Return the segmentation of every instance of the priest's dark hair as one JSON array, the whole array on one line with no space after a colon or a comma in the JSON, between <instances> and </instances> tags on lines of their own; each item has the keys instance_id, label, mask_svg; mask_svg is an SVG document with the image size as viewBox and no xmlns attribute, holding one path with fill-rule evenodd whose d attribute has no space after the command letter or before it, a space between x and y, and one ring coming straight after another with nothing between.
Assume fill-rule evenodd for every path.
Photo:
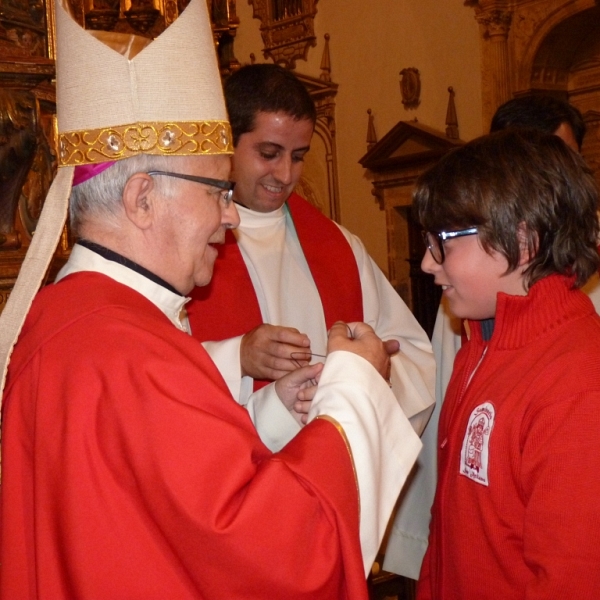
<instances>
[{"instance_id":1,"label":"priest's dark hair","mask_svg":"<svg viewBox=\"0 0 600 600\"><path fill-rule=\"evenodd\" d=\"M598 191L592 172L580 155L570 150L559 137L532 129L509 129L476 139L447 154L435 165L418 178L414 194L413 207L423 228L428 231L449 231L477 227L480 244L487 251L494 250L504 255L508 263L507 272L513 272L519 265L522 250L526 248L530 258L523 277L527 287L553 273L573 276L575 287L581 287L596 270L600 261L597 249L599 226L597 215L598 205Z\"/></svg>"},{"instance_id":2,"label":"priest's dark hair","mask_svg":"<svg viewBox=\"0 0 600 600\"><path fill-rule=\"evenodd\" d=\"M565 123L571 127L580 151L586 130L583 118L579 110L566 101L547 94L531 94L512 99L501 105L493 116L491 125L490 132L499 131L511 127L523 127L537 129L546 133L554 134L561 124Z\"/></svg>"},{"instance_id":3,"label":"priest's dark hair","mask_svg":"<svg viewBox=\"0 0 600 600\"><path fill-rule=\"evenodd\" d=\"M282 112L298 120L308 119L316 123L316 110L314 102L305 86L292 72L274 64L254 64L242 67L227 79L224 86L225 99L233 135L233 142L236 147L241 135L254 129L256 115L260 112L274 113Z\"/></svg>"}]
</instances>

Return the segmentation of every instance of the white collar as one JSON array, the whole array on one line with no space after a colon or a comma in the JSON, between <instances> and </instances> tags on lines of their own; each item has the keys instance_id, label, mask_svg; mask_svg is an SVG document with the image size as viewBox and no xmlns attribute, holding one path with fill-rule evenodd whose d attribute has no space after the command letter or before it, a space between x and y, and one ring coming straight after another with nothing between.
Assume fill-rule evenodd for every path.
<instances>
[{"instance_id":1,"label":"white collar","mask_svg":"<svg viewBox=\"0 0 600 600\"><path fill-rule=\"evenodd\" d=\"M180 296L128 267L107 259L81 245L75 244L67 262L57 275L56 282L70 274L83 271L89 271L103 274L120 283L138 292L158 307L177 328L190 334L190 328L184 306L191 298Z\"/></svg>"},{"instance_id":2,"label":"white collar","mask_svg":"<svg viewBox=\"0 0 600 600\"><path fill-rule=\"evenodd\" d=\"M285 218L287 213L287 208L285 204L273 211L269 212L261 212L255 211L241 205L237 204L236 205L242 225L246 228L259 228L273 226L277 224Z\"/></svg>"}]
</instances>

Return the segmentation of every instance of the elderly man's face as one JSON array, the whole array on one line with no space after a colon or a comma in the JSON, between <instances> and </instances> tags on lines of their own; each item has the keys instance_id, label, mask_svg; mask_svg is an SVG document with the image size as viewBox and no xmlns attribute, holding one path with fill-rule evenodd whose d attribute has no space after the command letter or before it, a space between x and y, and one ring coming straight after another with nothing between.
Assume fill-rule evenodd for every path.
<instances>
[{"instance_id":1,"label":"elderly man's face","mask_svg":"<svg viewBox=\"0 0 600 600\"><path fill-rule=\"evenodd\" d=\"M161 207L162 211L159 232L159 243L162 249L163 263L163 278L184 294L190 293L194 286L206 286L211 280L215 260L218 252L214 245L223 243L225 228L236 227L239 223L239 217L233 201L226 209L223 199L223 190L203 184L172 178L173 198L164 198ZM186 174L228 181L231 161L228 156L191 157L185 161L178 161L173 171Z\"/></svg>"}]
</instances>

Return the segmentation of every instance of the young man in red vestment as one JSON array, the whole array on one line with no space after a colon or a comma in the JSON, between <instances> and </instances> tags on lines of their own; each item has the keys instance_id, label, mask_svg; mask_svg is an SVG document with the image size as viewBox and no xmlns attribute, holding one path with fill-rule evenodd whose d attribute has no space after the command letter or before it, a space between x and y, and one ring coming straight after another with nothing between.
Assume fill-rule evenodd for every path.
<instances>
[{"instance_id":1,"label":"young man in red vestment","mask_svg":"<svg viewBox=\"0 0 600 600\"><path fill-rule=\"evenodd\" d=\"M258 393L288 407L307 384L311 406L304 429L275 454L259 438L246 410L235 402L212 359L190 334L184 307L191 288L209 283L219 244L240 219L231 201L230 156L232 149L205 0L194 0L157 40L120 39L123 57L97 31L92 38L57 1L59 171L48 195L34 239L11 298L0 319L0 354L8 357L66 217L63 201L70 196L71 220L78 241L56 282L38 293L25 320L8 369L2 427L3 473L1 501L0 596L7 599L138 598L149 599L368 599L365 578L384 533L386 522L421 444L387 384L389 349L365 323L335 323L330 330L325 364L299 368ZM309 386L319 376L319 389Z\"/></svg>"},{"instance_id":2,"label":"young man in red vestment","mask_svg":"<svg viewBox=\"0 0 600 600\"><path fill-rule=\"evenodd\" d=\"M469 337L458 352L440 418L438 446L439 479L432 514L431 533L418 588L418 600L550 600L563 597L596 598L600 592L600 521L598 472L600 468L600 321L589 298L579 289L598 268L598 191L590 169L558 136L523 129L493 133L447 155L418 181L413 201L428 244L421 268L434 276L455 316L466 320Z\"/></svg>"},{"instance_id":3,"label":"young man in red vestment","mask_svg":"<svg viewBox=\"0 0 600 600\"><path fill-rule=\"evenodd\" d=\"M188 311L193 336L202 341L220 369L233 394L248 409L264 442L275 450L285 445L302 427L283 406L259 404L251 394L265 380L275 380L311 360L317 363L326 352L327 331L337 319L367 322L382 339L399 341L400 351L391 358L391 387L404 411L419 434L427 422L433 402L434 362L427 336L366 251L359 239L324 215L293 191L302 174L304 156L309 150L316 120L315 104L303 84L291 72L270 63L243 67L225 82L225 98L231 122L235 150L233 160L234 199L240 214L240 227L228 233L215 267L215 276L209 287L194 289ZM402 561L406 575L417 577L427 533L427 522L420 533L415 515L421 502L411 487L410 529ZM422 522L429 516L424 510Z\"/></svg>"}]
</instances>

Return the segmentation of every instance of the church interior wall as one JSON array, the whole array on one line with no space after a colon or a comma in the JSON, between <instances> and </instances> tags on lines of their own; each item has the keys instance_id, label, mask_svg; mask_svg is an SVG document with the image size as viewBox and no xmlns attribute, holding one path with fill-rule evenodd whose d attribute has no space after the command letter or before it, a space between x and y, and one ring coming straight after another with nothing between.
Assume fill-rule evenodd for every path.
<instances>
[{"instance_id":1,"label":"church interior wall","mask_svg":"<svg viewBox=\"0 0 600 600\"><path fill-rule=\"evenodd\" d=\"M357 163L367 150L366 140L368 119L367 110L371 109L378 139L382 138L398 121L415 119L444 133L449 86L454 87L460 137L466 141L483 133L481 90L480 35L473 9L464 6L462 0L368 0L319 0L314 23L317 46L309 49L307 60L296 60L296 72L319 78L326 33L330 35L331 77L339 86L336 98L336 130L341 223L362 239L371 255L383 271L387 273L388 259L385 214L371 193L371 176ZM237 12L240 22L235 43L235 55L242 64L250 62L250 53L254 54L257 62L264 62L259 20L252 17L252 6L243 1L237 3ZM414 110L403 107L400 89L400 70L411 67L418 68L421 80L420 104Z\"/></svg>"}]
</instances>

